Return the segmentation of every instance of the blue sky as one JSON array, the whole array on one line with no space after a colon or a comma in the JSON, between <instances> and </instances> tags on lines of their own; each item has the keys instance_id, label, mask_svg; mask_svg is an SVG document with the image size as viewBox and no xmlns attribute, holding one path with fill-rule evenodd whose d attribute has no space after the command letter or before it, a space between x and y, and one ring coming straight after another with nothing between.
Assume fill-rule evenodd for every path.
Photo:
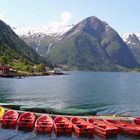
<instances>
[{"instance_id":1,"label":"blue sky","mask_svg":"<svg viewBox=\"0 0 140 140\"><path fill-rule=\"evenodd\" d=\"M121 34L127 32L140 32L140 16L139 12L140 0L1 0L0 3L0 18L2 19L8 24L14 27L33 27L51 24L59 24L63 23L68 24L75 24L85 18L89 16L96 16L102 20L105 21L116 30Z\"/></svg>"}]
</instances>

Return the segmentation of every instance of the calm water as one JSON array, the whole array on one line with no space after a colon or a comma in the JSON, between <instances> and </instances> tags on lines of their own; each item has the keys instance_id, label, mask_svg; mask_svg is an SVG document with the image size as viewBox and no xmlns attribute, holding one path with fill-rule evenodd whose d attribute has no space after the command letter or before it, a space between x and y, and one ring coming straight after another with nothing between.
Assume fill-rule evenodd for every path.
<instances>
[{"instance_id":1,"label":"calm water","mask_svg":"<svg viewBox=\"0 0 140 140\"><path fill-rule=\"evenodd\" d=\"M127 73L93 72L70 72L70 75L60 76L33 77L22 79L0 79L0 102L3 103L20 105L21 109L34 108L41 108L45 109L52 108L57 110L62 109L68 109L76 111L79 109L86 112L97 112L97 114L113 114L134 115L132 116L140 115L140 73ZM36 136L35 133L29 133L19 132L16 130L8 130L0 129L0 140L19 139L23 140L30 139L46 139L46 136ZM48 139L79 139L74 136L66 138L67 137L62 137L56 138L53 134L52 137L48 137ZM134 139L122 136L117 137L112 140L130 139L128 140ZM100 136L93 139L101 140Z\"/></svg>"}]
</instances>

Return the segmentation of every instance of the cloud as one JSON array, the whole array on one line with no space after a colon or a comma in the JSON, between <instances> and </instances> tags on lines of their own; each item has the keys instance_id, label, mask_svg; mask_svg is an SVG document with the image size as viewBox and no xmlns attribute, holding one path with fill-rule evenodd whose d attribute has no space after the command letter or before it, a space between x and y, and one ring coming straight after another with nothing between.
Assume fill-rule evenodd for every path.
<instances>
[{"instance_id":1,"label":"cloud","mask_svg":"<svg viewBox=\"0 0 140 140\"><path fill-rule=\"evenodd\" d=\"M61 16L62 22L63 24L67 24L70 20L72 16L70 12L63 12L62 14L61 12Z\"/></svg>"},{"instance_id":2,"label":"cloud","mask_svg":"<svg viewBox=\"0 0 140 140\"><path fill-rule=\"evenodd\" d=\"M59 21L55 21L54 23L54 21L49 23L49 26L54 26L55 27L65 25L67 25L71 19L72 15L70 12L66 11L60 14L61 20Z\"/></svg>"},{"instance_id":3,"label":"cloud","mask_svg":"<svg viewBox=\"0 0 140 140\"><path fill-rule=\"evenodd\" d=\"M6 21L4 20L6 20L5 16L1 13L0 14L0 20Z\"/></svg>"}]
</instances>

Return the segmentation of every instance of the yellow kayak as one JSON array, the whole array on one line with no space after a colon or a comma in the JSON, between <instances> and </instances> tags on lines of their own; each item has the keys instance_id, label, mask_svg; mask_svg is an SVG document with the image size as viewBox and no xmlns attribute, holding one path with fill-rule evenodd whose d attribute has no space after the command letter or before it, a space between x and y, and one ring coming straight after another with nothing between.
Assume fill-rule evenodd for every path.
<instances>
[{"instance_id":1,"label":"yellow kayak","mask_svg":"<svg viewBox=\"0 0 140 140\"><path fill-rule=\"evenodd\" d=\"M5 109L4 108L0 106L0 119L1 119L5 111Z\"/></svg>"}]
</instances>

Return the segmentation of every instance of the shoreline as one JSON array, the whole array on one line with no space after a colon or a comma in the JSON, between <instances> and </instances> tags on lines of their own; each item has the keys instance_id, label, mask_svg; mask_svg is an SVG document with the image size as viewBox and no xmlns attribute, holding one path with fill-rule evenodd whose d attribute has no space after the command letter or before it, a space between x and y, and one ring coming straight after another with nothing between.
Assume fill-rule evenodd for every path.
<instances>
[{"instance_id":1,"label":"shoreline","mask_svg":"<svg viewBox=\"0 0 140 140\"><path fill-rule=\"evenodd\" d=\"M68 75L65 73L43 73L45 74L40 73L36 74L38 73L34 73L32 74L4 74L0 75L0 78L18 78L19 79L27 77L41 76L55 76L64 75Z\"/></svg>"},{"instance_id":2,"label":"shoreline","mask_svg":"<svg viewBox=\"0 0 140 140\"><path fill-rule=\"evenodd\" d=\"M134 119L135 118L131 116L127 116L115 115L89 115L85 116L76 116L83 119L87 119L89 117L96 118L94 119L100 120L104 119L119 120L129 122L131 122L132 123ZM63 116L69 119L73 116L75 115L61 115L55 114L43 113L39 113L33 112L37 118L40 116L45 114L53 118L53 119L58 116ZM32 112L30 111L23 111L14 109L12 110L16 110L19 114L21 114L25 112ZM7 111L11 109L5 108L6 112Z\"/></svg>"}]
</instances>

